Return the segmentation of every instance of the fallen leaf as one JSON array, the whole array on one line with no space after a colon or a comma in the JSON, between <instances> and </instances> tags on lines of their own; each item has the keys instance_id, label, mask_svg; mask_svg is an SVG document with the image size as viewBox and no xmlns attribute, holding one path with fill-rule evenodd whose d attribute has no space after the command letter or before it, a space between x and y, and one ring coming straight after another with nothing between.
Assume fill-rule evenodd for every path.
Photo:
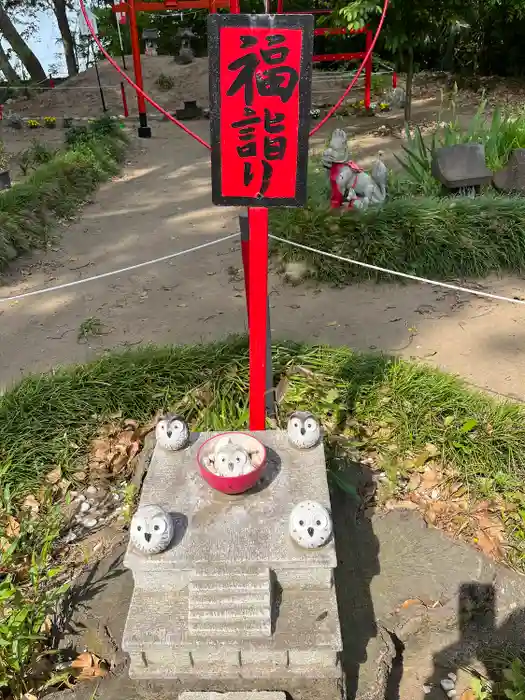
<instances>
[{"instance_id":1,"label":"fallen leaf","mask_svg":"<svg viewBox=\"0 0 525 700\"><path fill-rule=\"evenodd\" d=\"M22 696L22 700L38 700L37 696L31 693L26 693Z\"/></svg>"},{"instance_id":2,"label":"fallen leaf","mask_svg":"<svg viewBox=\"0 0 525 700\"><path fill-rule=\"evenodd\" d=\"M133 441L130 446L128 452L128 460L130 460L134 457L140 452L141 446L139 442L137 441Z\"/></svg>"},{"instance_id":3,"label":"fallen leaf","mask_svg":"<svg viewBox=\"0 0 525 700\"><path fill-rule=\"evenodd\" d=\"M394 500L390 500L385 503L385 508L388 510L406 509L409 510L416 510L419 508L418 504L410 500L400 500L396 501Z\"/></svg>"},{"instance_id":4,"label":"fallen leaf","mask_svg":"<svg viewBox=\"0 0 525 700\"><path fill-rule=\"evenodd\" d=\"M413 605L420 605L421 601L418 599L407 599L402 603L400 607L403 609L405 609Z\"/></svg>"},{"instance_id":5,"label":"fallen leaf","mask_svg":"<svg viewBox=\"0 0 525 700\"><path fill-rule=\"evenodd\" d=\"M48 635L51 633L52 629L52 621L50 616L48 614L44 620L42 624L40 629L40 633Z\"/></svg>"},{"instance_id":6,"label":"fallen leaf","mask_svg":"<svg viewBox=\"0 0 525 700\"><path fill-rule=\"evenodd\" d=\"M426 443L425 446L425 450L429 453L430 457L434 457L438 455L439 454L439 450L436 446L431 443Z\"/></svg>"},{"instance_id":7,"label":"fallen leaf","mask_svg":"<svg viewBox=\"0 0 525 700\"><path fill-rule=\"evenodd\" d=\"M57 484L61 479L61 471L60 467L56 467L45 476L47 482L53 485Z\"/></svg>"},{"instance_id":8,"label":"fallen leaf","mask_svg":"<svg viewBox=\"0 0 525 700\"><path fill-rule=\"evenodd\" d=\"M407 489L410 491L414 491L420 486L421 482L421 475L419 472L416 472L412 473L407 484Z\"/></svg>"},{"instance_id":9,"label":"fallen leaf","mask_svg":"<svg viewBox=\"0 0 525 700\"><path fill-rule=\"evenodd\" d=\"M432 455L425 449L412 460L411 459L411 464L415 469L419 469L424 466L424 465Z\"/></svg>"},{"instance_id":10,"label":"fallen leaf","mask_svg":"<svg viewBox=\"0 0 525 700\"><path fill-rule=\"evenodd\" d=\"M79 472L75 472L72 476L73 480L76 481L82 482L86 480L86 473L83 471L77 471Z\"/></svg>"},{"instance_id":11,"label":"fallen leaf","mask_svg":"<svg viewBox=\"0 0 525 700\"><path fill-rule=\"evenodd\" d=\"M110 466L113 473L117 474L121 472L128 463L129 459L127 453L124 452L119 454L112 460Z\"/></svg>"},{"instance_id":12,"label":"fallen leaf","mask_svg":"<svg viewBox=\"0 0 525 700\"><path fill-rule=\"evenodd\" d=\"M98 438L94 439L91 445L90 457L90 461L93 461L101 463L105 463L111 450L111 446L109 440L105 439Z\"/></svg>"},{"instance_id":13,"label":"fallen leaf","mask_svg":"<svg viewBox=\"0 0 525 700\"><path fill-rule=\"evenodd\" d=\"M99 677L104 677L109 672L109 665L104 660L92 653L88 652L83 652L72 662L71 667L74 669L78 669L76 676L78 680L84 680Z\"/></svg>"},{"instance_id":14,"label":"fallen leaf","mask_svg":"<svg viewBox=\"0 0 525 700\"><path fill-rule=\"evenodd\" d=\"M442 475L431 467L427 466L423 472L421 482L419 489L421 491L426 491L431 490L439 484L442 479Z\"/></svg>"},{"instance_id":15,"label":"fallen leaf","mask_svg":"<svg viewBox=\"0 0 525 700\"><path fill-rule=\"evenodd\" d=\"M130 444L133 439L134 435L134 430L126 430L119 433L117 437L117 446L127 448Z\"/></svg>"},{"instance_id":16,"label":"fallen leaf","mask_svg":"<svg viewBox=\"0 0 525 700\"><path fill-rule=\"evenodd\" d=\"M39 511L40 505L34 495L28 495L22 504L22 509L31 511L32 515L36 515Z\"/></svg>"},{"instance_id":17,"label":"fallen leaf","mask_svg":"<svg viewBox=\"0 0 525 700\"><path fill-rule=\"evenodd\" d=\"M139 425L137 420L132 419L128 419L124 421L123 425L125 429L130 429L133 431L135 431Z\"/></svg>"},{"instance_id":18,"label":"fallen leaf","mask_svg":"<svg viewBox=\"0 0 525 700\"><path fill-rule=\"evenodd\" d=\"M20 523L12 516L8 516L8 524L6 528L6 534L8 538L15 538L19 536L20 532Z\"/></svg>"},{"instance_id":19,"label":"fallen leaf","mask_svg":"<svg viewBox=\"0 0 525 700\"><path fill-rule=\"evenodd\" d=\"M5 552L10 548L11 544L11 543L8 539L4 537L0 537L0 552ZM0 573L2 571L1 567L0 569Z\"/></svg>"},{"instance_id":20,"label":"fallen leaf","mask_svg":"<svg viewBox=\"0 0 525 700\"><path fill-rule=\"evenodd\" d=\"M451 515L451 510L449 504L442 501L436 500L432 500L427 506L425 512L425 519L429 524L436 525L439 519L446 515Z\"/></svg>"},{"instance_id":21,"label":"fallen leaf","mask_svg":"<svg viewBox=\"0 0 525 700\"><path fill-rule=\"evenodd\" d=\"M71 664L71 668L78 668L82 669L88 667L86 668L93 667L95 661L95 656L89 652L81 652L77 657Z\"/></svg>"},{"instance_id":22,"label":"fallen leaf","mask_svg":"<svg viewBox=\"0 0 525 700\"><path fill-rule=\"evenodd\" d=\"M460 697L460 700L476 700L477 697L473 690L469 688L462 693Z\"/></svg>"},{"instance_id":23,"label":"fallen leaf","mask_svg":"<svg viewBox=\"0 0 525 700\"><path fill-rule=\"evenodd\" d=\"M478 514L476 518L479 528L475 534L474 541L478 548L487 555L496 558L501 558L503 555L503 544L505 540L505 532L503 524L496 515L491 517L489 514Z\"/></svg>"}]
</instances>

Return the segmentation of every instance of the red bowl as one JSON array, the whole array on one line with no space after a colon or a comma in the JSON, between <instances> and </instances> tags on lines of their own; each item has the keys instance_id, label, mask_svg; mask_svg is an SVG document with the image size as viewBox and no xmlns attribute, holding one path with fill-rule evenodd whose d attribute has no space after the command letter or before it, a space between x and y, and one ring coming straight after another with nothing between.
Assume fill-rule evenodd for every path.
<instances>
[{"instance_id":1,"label":"red bowl","mask_svg":"<svg viewBox=\"0 0 525 700\"><path fill-rule=\"evenodd\" d=\"M197 460L201 474L205 481L213 488L225 494L240 494L246 492L256 484L262 476L266 467L266 462L267 454L265 446L257 439L247 433L237 431L228 433L218 434L207 439L200 447L197 454ZM204 458L210 449L210 444L225 436L225 435L236 436L243 436L244 439L249 438L250 442L257 443L257 450L260 456L260 464L253 470L246 474L240 476L226 477L220 476L212 472L206 467Z\"/></svg>"}]
</instances>

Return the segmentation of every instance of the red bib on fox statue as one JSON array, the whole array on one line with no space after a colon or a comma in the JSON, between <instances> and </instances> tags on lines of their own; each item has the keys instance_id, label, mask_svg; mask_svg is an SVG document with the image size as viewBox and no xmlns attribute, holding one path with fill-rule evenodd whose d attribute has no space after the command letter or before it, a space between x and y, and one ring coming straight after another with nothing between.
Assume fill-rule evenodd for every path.
<instances>
[{"instance_id":1,"label":"red bib on fox statue","mask_svg":"<svg viewBox=\"0 0 525 700\"><path fill-rule=\"evenodd\" d=\"M332 208L338 209L342 207L345 200L344 194L339 187L338 178L340 175L343 168L349 168L356 173L353 184L349 184L353 189L357 182L358 174L364 171L362 168L352 161L341 163L334 163L330 166L329 173L331 192L330 204ZM349 202L349 208L352 208L353 202Z\"/></svg>"}]
</instances>

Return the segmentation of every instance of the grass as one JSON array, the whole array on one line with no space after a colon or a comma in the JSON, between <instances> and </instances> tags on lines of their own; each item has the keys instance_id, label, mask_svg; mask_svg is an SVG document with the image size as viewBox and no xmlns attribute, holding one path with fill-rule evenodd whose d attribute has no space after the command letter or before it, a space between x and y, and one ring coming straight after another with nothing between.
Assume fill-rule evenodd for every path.
<instances>
[{"instance_id":1,"label":"grass","mask_svg":"<svg viewBox=\"0 0 525 700\"><path fill-rule=\"evenodd\" d=\"M441 196L441 184L431 175L431 163L434 149L441 146L475 142L484 144L488 167L496 170L505 165L513 148L525 147L525 110L504 114L496 109L490 119L485 116L486 105L483 101L468 126L462 129L453 109L453 119L447 124L439 123L432 135L424 139L419 128L407 132L403 155L398 160L402 167L401 171L390 174L388 199L383 206L340 214L329 209L329 188L326 173L312 160L309 175L309 199L307 208L271 210L271 231L280 237L345 257L397 271L438 280L453 280L459 278L483 278L490 274L504 272L520 274L525 270L525 198L498 195L492 188L475 198ZM341 286L365 279L393 280L391 276L382 274L273 241L272 250L285 266L291 262L301 261L312 278Z\"/></svg>"},{"instance_id":2,"label":"grass","mask_svg":"<svg viewBox=\"0 0 525 700\"><path fill-rule=\"evenodd\" d=\"M0 522L19 527L19 535L8 547L0 537L0 686L10 687L13 696L34 688L31 666L36 654L45 653L48 637L45 621L65 589L53 544L60 530L60 505L41 497L39 518L20 517L20 504L36 493L41 494L50 470L58 467L65 480L82 466L92 438L116 415L146 422L162 408L182 413L196 430L244 429L248 421L248 352L246 339L234 337L223 342L206 345L161 347L149 346L108 355L87 364L27 377L0 397ZM273 346L274 381L280 385L279 417L282 422L293 408L309 409L319 416L328 432L327 449L329 472L335 484L345 488L345 467L341 467L341 440L351 456L374 453L376 462L395 480L406 476L431 445L437 460L454 470L471 494L480 499L502 496L509 516L505 521L514 552L513 564L525 568L525 496L522 485L525 474L525 408L513 403L503 403L467 389L459 380L430 368L388 357L356 353L347 348L281 343ZM125 492L125 510L131 510L137 494L130 485Z\"/></svg>"},{"instance_id":3,"label":"grass","mask_svg":"<svg viewBox=\"0 0 525 700\"><path fill-rule=\"evenodd\" d=\"M88 317L81 322L77 335L77 341L84 341L94 336L98 336L104 333L104 326L100 319L96 317Z\"/></svg>"},{"instance_id":4,"label":"grass","mask_svg":"<svg viewBox=\"0 0 525 700\"><path fill-rule=\"evenodd\" d=\"M35 168L25 180L0 194L0 270L13 258L13 248L17 255L46 244L53 226L59 220L69 217L81 206L100 183L117 173L125 151L127 139L116 123L103 118L86 127L79 133L68 134L68 147L54 155L50 160Z\"/></svg>"},{"instance_id":5,"label":"grass","mask_svg":"<svg viewBox=\"0 0 525 700\"><path fill-rule=\"evenodd\" d=\"M440 280L474 277L480 278L498 272L522 273L525 269L525 198L486 195L475 198L402 198L389 200L384 206L340 215L313 203L304 209L277 210L271 218L271 231L278 236L325 251L395 270ZM314 279L341 285L365 279L393 279L387 276L313 253L306 252L283 243L272 242L272 251L284 262L297 260L306 261Z\"/></svg>"},{"instance_id":6,"label":"grass","mask_svg":"<svg viewBox=\"0 0 525 700\"><path fill-rule=\"evenodd\" d=\"M198 429L245 428L248 418L248 360L246 340L238 338L210 345L163 347L146 347L104 357L92 363L25 378L0 398L0 480L18 498L36 489L53 464L67 474L76 470L89 442L103 422L116 413L146 421L161 408L179 411ZM345 429L347 417L357 421L370 436L365 447L401 460L432 442L443 461L457 469L478 493L488 494L516 489L517 500L522 489L517 487L525 475L525 410L517 404L496 402L486 396L467 390L457 379L434 370L397 359L355 353L346 348L314 347L287 343L273 346L274 371L277 381L292 368L303 367L303 372L291 372L281 409L285 412L299 406L316 412L336 432ZM388 439L382 437L385 424L389 426Z\"/></svg>"}]
</instances>

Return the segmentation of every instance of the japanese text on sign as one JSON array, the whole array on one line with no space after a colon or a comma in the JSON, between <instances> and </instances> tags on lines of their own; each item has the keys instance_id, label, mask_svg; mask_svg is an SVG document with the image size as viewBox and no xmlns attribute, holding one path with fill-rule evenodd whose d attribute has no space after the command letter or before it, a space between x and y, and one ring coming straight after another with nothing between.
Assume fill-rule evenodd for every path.
<instances>
[{"instance_id":1,"label":"japanese text on sign","mask_svg":"<svg viewBox=\"0 0 525 700\"><path fill-rule=\"evenodd\" d=\"M218 62L219 74L217 95L211 95L212 107L215 98L219 104L218 133L212 133L212 158L216 157L214 185L214 202L219 203L247 203L251 200L264 206L291 204L299 205L306 176L309 100L309 81L306 82L308 94L303 93L305 64L304 47L305 32L300 21L310 17L293 18L293 28L280 26L286 18L280 17L278 23L265 16L256 17L248 16L246 26L221 26L219 36L220 53ZM236 19L242 22L243 16L236 15ZM258 26L263 22L274 26Z\"/></svg>"}]
</instances>

